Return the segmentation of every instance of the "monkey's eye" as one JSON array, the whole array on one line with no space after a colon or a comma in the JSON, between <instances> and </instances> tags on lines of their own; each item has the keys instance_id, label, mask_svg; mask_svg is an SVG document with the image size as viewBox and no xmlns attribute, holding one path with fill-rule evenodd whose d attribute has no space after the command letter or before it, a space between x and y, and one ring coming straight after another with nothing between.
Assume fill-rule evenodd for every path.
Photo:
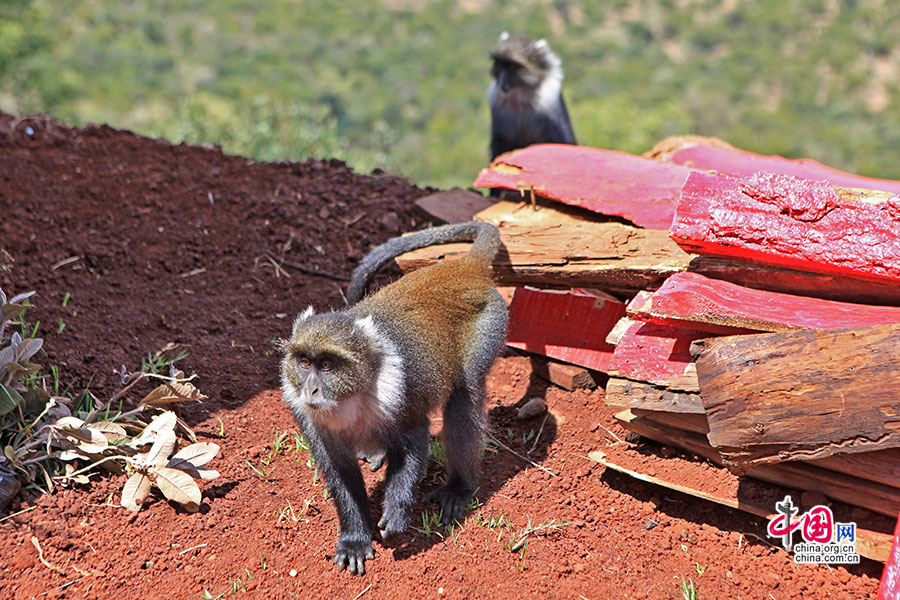
<instances>
[{"instance_id":1,"label":"monkey's eye","mask_svg":"<svg viewBox=\"0 0 900 600\"><path fill-rule=\"evenodd\" d=\"M331 358L322 358L319 362L319 368L323 371L331 371L334 366L334 362Z\"/></svg>"},{"instance_id":2,"label":"monkey's eye","mask_svg":"<svg viewBox=\"0 0 900 600\"><path fill-rule=\"evenodd\" d=\"M311 362L308 357L302 356L297 361L300 366L305 369L307 369L311 367Z\"/></svg>"}]
</instances>

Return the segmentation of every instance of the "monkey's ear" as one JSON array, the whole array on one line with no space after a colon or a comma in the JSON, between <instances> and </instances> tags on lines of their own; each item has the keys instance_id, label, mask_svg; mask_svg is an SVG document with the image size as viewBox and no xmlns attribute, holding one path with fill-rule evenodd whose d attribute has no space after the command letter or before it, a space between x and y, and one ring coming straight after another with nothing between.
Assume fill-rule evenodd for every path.
<instances>
[{"instance_id":1,"label":"monkey's ear","mask_svg":"<svg viewBox=\"0 0 900 600\"><path fill-rule=\"evenodd\" d=\"M499 42L501 43L506 41L510 36L508 32L507 31L503 31L500 35L498 41Z\"/></svg>"},{"instance_id":2,"label":"monkey's ear","mask_svg":"<svg viewBox=\"0 0 900 600\"><path fill-rule=\"evenodd\" d=\"M534 48L539 49L546 49L548 48L548 44L546 40L547 39L542 38L534 42Z\"/></svg>"},{"instance_id":3,"label":"monkey's ear","mask_svg":"<svg viewBox=\"0 0 900 600\"><path fill-rule=\"evenodd\" d=\"M314 309L312 305L309 305L305 311L299 315L295 320L293 324L292 331L292 335L296 334L298 330L300 325L314 315Z\"/></svg>"}]
</instances>

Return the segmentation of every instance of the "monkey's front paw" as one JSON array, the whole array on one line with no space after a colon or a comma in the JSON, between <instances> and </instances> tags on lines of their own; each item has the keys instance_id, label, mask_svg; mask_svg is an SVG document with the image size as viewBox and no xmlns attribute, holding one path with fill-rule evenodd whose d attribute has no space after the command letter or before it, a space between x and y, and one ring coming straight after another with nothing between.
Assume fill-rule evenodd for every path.
<instances>
[{"instance_id":1,"label":"monkey's front paw","mask_svg":"<svg viewBox=\"0 0 900 600\"><path fill-rule=\"evenodd\" d=\"M434 502L438 503L441 509L442 513L441 525L446 526L459 521L473 496L474 490L458 485L445 484L426 495L424 499L427 502Z\"/></svg>"},{"instance_id":2,"label":"monkey's front paw","mask_svg":"<svg viewBox=\"0 0 900 600\"><path fill-rule=\"evenodd\" d=\"M339 540L333 563L338 565L339 570L343 571L345 566L350 574L365 574L365 559L374 559L374 550L371 541L351 541Z\"/></svg>"}]
</instances>

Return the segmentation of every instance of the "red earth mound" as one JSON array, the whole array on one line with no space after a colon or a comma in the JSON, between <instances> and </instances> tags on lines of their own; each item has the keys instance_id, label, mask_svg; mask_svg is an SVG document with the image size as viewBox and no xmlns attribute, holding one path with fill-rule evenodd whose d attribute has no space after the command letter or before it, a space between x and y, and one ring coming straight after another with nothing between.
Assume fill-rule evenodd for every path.
<instances>
[{"instance_id":1,"label":"red earth mound","mask_svg":"<svg viewBox=\"0 0 900 600\"><path fill-rule=\"evenodd\" d=\"M508 354L500 359L489 377L487 403L494 438L552 472L540 470L493 442L487 448L479 505L457 530L430 530L420 524L424 503L414 506L412 529L393 548L380 547L363 577L338 572L331 563L337 531L337 517L302 449L274 453L273 438L296 427L280 398L276 339L287 334L292 316L309 304L322 308L343 306L342 281L373 244L423 225L411 202L428 192L388 173L356 174L336 160L261 164L212 149L171 144L100 126L72 129L47 118L18 119L0 114L0 248L8 253L0 263L0 286L10 294L36 289L29 321L40 321L46 353L39 362L59 367L63 382L107 398L117 389L116 367L139 368L141 358L171 342L189 352L179 366L198 375L197 385L210 399L183 407L183 415L202 440L220 443L223 452L210 465L223 475L204 484L201 511L187 514L155 494L136 516L117 506L124 477L94 478L90 484L14 501L7 514L30 509L0 522L0 595L4 598L360 598L681 598L681 577L692 579L701 598L868 598L874 593L882 566L868 561L852 568L799 565L765 537L765 524L749 516L608 472L586 457L592 449L622 448L624 434L603 403L603 390L567 392L534 377L529 358ZM551 409L548 419L516 420L516 408L534 396L545 396ZM368 477L375 501L380 495L379 474ZM440 471L430 470L422 487L429 488Z\"/></svg>"}]
</instances>

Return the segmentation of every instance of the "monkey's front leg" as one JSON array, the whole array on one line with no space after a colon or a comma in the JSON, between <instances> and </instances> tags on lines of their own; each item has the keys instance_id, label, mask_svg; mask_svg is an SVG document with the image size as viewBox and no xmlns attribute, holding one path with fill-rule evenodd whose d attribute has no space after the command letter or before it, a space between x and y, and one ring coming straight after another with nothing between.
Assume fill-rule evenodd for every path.
<instances>
[{"instance_id":1,"label":"monkey's front leg","mask_svg":"<svg viewBox=\"0 0 900 600\"><path fill-rule=\"evenodd\" d=\"M406 530L409 522L408 513L415 498L416 491L427 461L429 438L429 431L427 425L417 429L402 433L389 450L387 457L388 462L385 493L383 505L383 514L378 524L383 541L387 541L393 536Z\"/></svg>"},{"instance_id":2,"label":"monkey's front leg","mask_svg":"<svg viewBox=\"0 0 900 600\"><path fill-rule=\"evenodd\" d=\"M362 475L356 457L344 451L344 444L339 440L326 438L312 447L318 465L322 470L336 506L340 524L340 533L333 562L338 565L339 570L346 568L352 574L365 574L365 559L374 557L374 550L372 546L372 531L368 497Z\"/></svg>"}]
</instances>

